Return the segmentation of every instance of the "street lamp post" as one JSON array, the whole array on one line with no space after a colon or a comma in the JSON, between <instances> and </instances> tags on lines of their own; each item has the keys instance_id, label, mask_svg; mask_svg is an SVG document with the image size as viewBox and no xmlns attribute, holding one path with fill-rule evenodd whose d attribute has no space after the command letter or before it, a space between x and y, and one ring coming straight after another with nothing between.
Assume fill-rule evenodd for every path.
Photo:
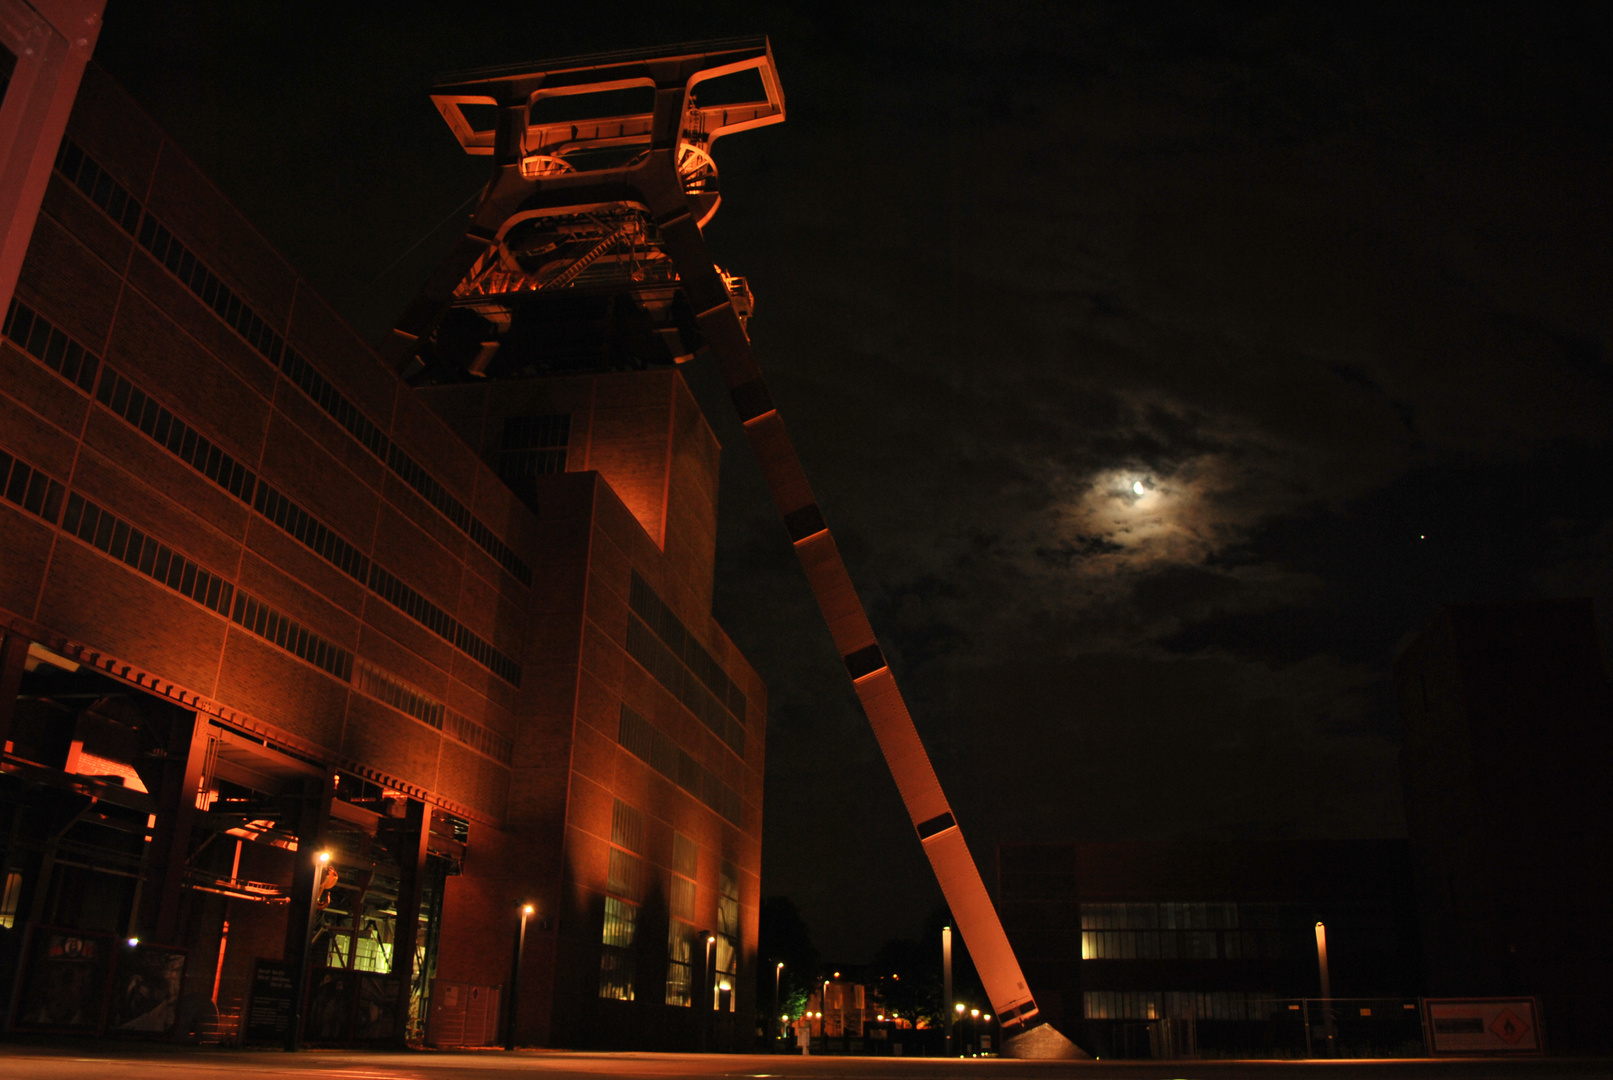
<instances>
[{"instance_id":1,"label":"street lamp post","mask_svg":"<svg viewBox=\"0 0 1613 1080\"><path fill-rule=\"evenodd\" d=\"M968 1045L973 1056L978 1056L979 1051L978 1044L980 1010L976 1008L969 1009L970 1020Z\"/></svg>"},{"instance_id":2,"label":"street lamp post","mask_svg":"<svg viewBox=\"0 0 1613 1080\"><path fill-rule=\"evenodd\" d=\"M703 1053L707 1051L715 1021L715 952L716 934L710 931L701 931L699 935L703 943L703 962L698 1011L701 1018L699 1033L699 1050Z\"/></svg>"},{"instance_id":3,"label":"street lamp post","mask_svg":"<svg viewBox=\"0 0 1613 1080\"><path fill-rule=\"evenodd\" d=\"M943 1019L945 1023L944 1056L951 1056L953 1048L952 1024L953 1016L952 947L952 930L950 926L943 926L942 932L943 985L944 1005Z\"/></svg>"},{"instance_id":4,"label":"street lamp post","mask_svg":"<svg viewBox=\"0 0 1613 1080\"><path fill-rule=\"evenodd\" d=\"M784 962L780 961L776 963L775 978L775 988L773 998L773 1009L772 1016L781 1018L781 983L782 971L785 966ZM775 1044L782 1036L782 1031L778 1021L774 1021L775 1033Z\"/></svg>"},{"instance_id":5,"label":"street lamp post","mask_svg":"<svg viewBox=\"0 0 1613 1080\"><path fill-rule=\"evenodd\" d=\"M534 912L534 906L529 903L521 907L518 927L514 942L509 990L506 1005L506 1029L505 1050L511 1051L515 1050L519 994L519 982L524 956L524 942L528 919Z\"/></svg>"},{"instance_id":6,"label":"street lamp post","mask_svg":"<svg viewBox=\"0 0 1613 1080\"><path fill-rule=\"evenodd\" d=\"M823 1047L826 1054L829 1048L829 1033L826 1015L828 1006L830 981L825 979L822 989L821 1006L819 1011L821 1032L823 1037Z\"/></svg>"},{"instance_id":7,"label":"street lamp post","mask_svg":"<svg viewBox=\"0 0 1613 1080\"><path fill-rule=\"evenodd\" d=\"M1325 924L1319 920L1315 925L1315 933L1319 966L1322 1003L1325 1050L1327 1057L1335 1056L1335 1033L1331 1002L1331 995Z\"/></svg>"},{"instance_id":8,"label":"street lamp post","mask_svg":"<svg viewBox=\"0 0 1613 1080\"><path fill-rule=\"evenodd\" d=\"M956 1027L956 1040L951 1044L957 1048L957 1056L962 1056L963 1017L966 1006L960 1002L953 1005L954 1013L948 1026L950 1033L955 1023Z\"/></svg>"}]
</instances>

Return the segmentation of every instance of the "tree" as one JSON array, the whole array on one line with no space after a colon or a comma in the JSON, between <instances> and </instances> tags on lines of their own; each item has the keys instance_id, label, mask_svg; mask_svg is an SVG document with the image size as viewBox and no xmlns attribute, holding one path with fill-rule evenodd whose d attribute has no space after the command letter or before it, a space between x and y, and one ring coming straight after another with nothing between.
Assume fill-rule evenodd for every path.
<instances>
[{"instance_id":1,"label":"tree","mask_svg":"<svg viewBox=\"0 0 1613 1080\"><path fill-rule=\"evenodd\" d=\"M953 982L955 999L986 1012L990 1008L977 973L953 921L949 909L943 904L931 910L916 938L892 938L882 945L875 958L879 988L885 1009L904 1019L913 1019L931 1025L940 1023L944 1012L941 928L953 925Z\"/></svg>"},{"instance_id":2,"label":"tree","mask_svg":"<svg viewBox=\"0 0 1613 1080\"><path fill-rule=\"evenodd\" d=\"M758 1013L767 1015L772 1006L776 965L782 961L785 965L780 987L781 1014L796 1017L805 1009L807 999L818 978L821 957L811 941L810 932L794 902L783 896L764 898L760 907L757 976Z\"/></svg>"}]
</instances>

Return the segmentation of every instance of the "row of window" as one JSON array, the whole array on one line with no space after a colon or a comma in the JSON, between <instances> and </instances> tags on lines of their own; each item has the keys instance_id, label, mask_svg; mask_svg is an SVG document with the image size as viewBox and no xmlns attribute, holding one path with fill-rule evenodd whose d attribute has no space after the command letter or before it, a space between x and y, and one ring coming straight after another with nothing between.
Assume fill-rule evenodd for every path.
<instances>
[{"instance_id":1,"label":"row of window","mask_svg":"<svg viewBox=\"0 0 1613 1080\"><path fill-rule=\"evenodd\" d=\"M436 701L390 673L360 658L355 664L353 684L362 692L403 712L438 730L442 730L447 709L444 704Z\"/></svg>"},{"instance_id":2,"label":"row of window","mask_svg":"<svg viewBox=\"0 0 1613 1080\"><path fill-rule=\"evenodd\" d=\"M109 366L104 369L96 391L96 400L238 499L251 504L258 481L254 473L200 433L176 417Z\"/></svg>"},{"instance_id":3,"label":"row of window","mask_svg":"<svg viewBox=\"0 0 1613 1080\"><path fill-rule=\"evenodd\" d=\"M611 846L609 850L603 923L599 997L630 1002L635 999L636 964L632 948L636 938L640 906L644 898L645 866L643 859L646 832L641 811L617 799L613 804Z\"/></svg>"},{"instance_id":4,"label":"row of window","mask_svg":"<svg viewBox=\"0 0 1613 1080\"><path fill-rule=\"evenodd\" d=\"M513 761L513 741L455 711L448 711L445 730L455 739L508 766Z\"/></svg>"},{"instance_id":5,"label":"row of window","mask_svg":"<svg viewBox=\"0 0 1613 1080\"><path fill-rule=\"evenodd\" d=\"M354 659L351 653L276 610L138 530L75 492L68 495L66 512L61 523L64 530L149 577L225 617L241 627L345 681L351 680Z\"/></svg>"},{"instance_id":6,"label":"row of window","mask_svg":"<svg viewBox=\"0 0 1613 1080\"><path fill-rule=\"evenodd\" d=\"M1165 1018L1208 1020L1267 1020L1279 1006L1277 996L1271 993L1230 991L1087 991L1083 994L1084 1016L1089 1019L1124 1020L1153 1020Z\"/></svg>"},{"instance_id":7,"label":"row of window","mask_svg":"<svg viewBox=\"0 0 1613 1080\"><path fill-rule=\"evenodd\" d=\"M12 299L3 326L4 335L68 381L88 394L93 386L100 361L97 357L20 301Z\"/></svg>"},{"instance_id":8,"label":"row of window","mask_svg":"<svg viewBox=\"0 0 1613 1080\"><path fill-rule=\"evenodd\" d=\"M347 398L314 368L148 211L141 220L139 205L72 141L65 139L56 166L83 191L85 176L104 178L109 194L106 202L97 201L93 192L101 190L102 180L96 179L86 193L105 211L222 319L388 467L525 585L531 585L531 567L406 453L399 448Z\"/></svg>"},{"instance_id":9,"label":"row of window","mask_svg":"<svg viewBox=\"0 0 1613 1080\"><path fill-rule=\"evenodd\" d=\"M458 713L448 709L446 705L377 666L361 659L355 662L354 684L359 690L417 719L490 757L507 765L512 760L513 746L511 741Z\"/></svg>"},{"instance_id":10,"label":"row of window","mask_svg":"<svg viewBox=\"0 0 1613 1080\"><path fill-rule=\"evenodd\" d=\"M742 825L742 801L739 793L702 765L634 710L623 703L621 709L618 738L622 746L737 827Z\"/></svg>"},{"instance_id":11,"label":"row of window","mask_svg":"<svg viewBox=\"0 0 1613 1080\"><path fill-rule=\"evenodd\" d=\"M69 139L64 138L59 149L55 167L72 183L128 233L134 234L140 219L142 206L129 192L114 180Z\"/></svg>"},{"instance_id":12,"label":"row of window","mask_svg":"<svg viewBox=\"0 0 1613 1080\"><path fill-rule=\"evenodd\" d=\"M499 448L495 461L496 472L517 494L529 499L533 492L532 481L539 476L566 472L570 414L550 414L536 416L510 417L504 420Z\"/></svg>"},{"instance_id":13,"label":"row of window","mask_svg":"<svg viewBox=\"0 0 1613 1080\"><path fill-rule=\"evenodd\" d=\"M635 955L633 949L638 930L645 878L643 816L639 810L617 799L613 806L612 829L603 920L599 997L630 1002L635 999ZM697 848L693 839L675 831L668 885L669 919L664 1003L684 1007L692 1005L696 968L704 959L698 948L696 921L696 894ZM734 865L724 860L719 869L718 906L713 958L718 986L713 988L715 1009L720 1003L721 984L726 981L731 987L737 975L739 928L738 874ZM729 998L732 1010L736 994Z\"/></svg>"},{"instance_id":14,"label":"row of window","mask_svg":"<svg viewBox=\"0 0 1613 1080\"><path fill-rule=\"evenodd\" d=\"M1082 930L1166 929L1191 930L1238 928L1240 905L1235 903L1181 903L1084 903L1080 905ZM1264 922L1256 921L1248 925L1262 926ZM1262 908L1273 905L1249 905Z\"/></svg>"},{"instance_id":15,"label":"row of window","mask_svg":"<svg viewBox=\"0 0 1613 1080\"><path fill-rule=\"evenodd\" d=\"M55 525L66 489L63 484L20 459L0 451L0 489L5 499L42 518Z\"/></svg>"},{"instance_id":16,"label":"row of window","mask_svg":"<svg viewBox=\"0 0 1613 1080\"><path fill-rule=\"evenodd\" d=\"M1082 958L1088 960L1123 959L1249 959L1305 957L1315 948L1306 933L1288 930L1195 931L1082 931Z\"/></svg>"},{"instance_id":17,"label":"row of window","mask_svg":"<svg viewBox=\"0 0 1613 1080\"><path fill-rule=\"evenodd\" d=\"M102 404L313 551L513 685L520 686L521 670L517 663L369 559L327 526L170 412L110 366L105 366L95 396Z\"/></svg>"},{"instance_id":18,"label":"row of window","mask_svg":"<svg viewBox=\"0 0 1613 1080\"><path fill-rule=\"evenodd\" d=\"M447 717L451 736L507 764L513 751L510 741L458 714L374 665L355 659L352 654L245 593L220 576L210 572L87 499L23 461L0 450L0 491L5 498L55 525L60 514L61 528L134 569L343 680L351 680L360 691L392 705L441 731ZM65 500L66 515L60 513Z\"/></svg>"},{"instance_id":19,"label":"row of window","mask_svg":"<svg viewBox=\"0 0 1613 1080\"><path fill-rule=\"evenodd\" d=\"M371 562L368 586L374 592L511 684L519 687L522 675L520 666L511 658L471 631L456 619L376 563Z\"/></svg>"},{"instance_id":20,"label":"row of window","mask_svg":"<svg viewBox=\"0 0 1613 1080\"><path fill-rule=\"evenodd\" d=\"M664 642L678 660L689 668L697 678L733 716L744 719L747 706L746 696L711 655L664 602L646 580L635 571L632 575L629 598L630 609Z\"/></svg>"},{"instance_id":21,"label":"row of window","mask_svg":"<svg viewBox=\"0 0 1613 1080\"><path fill-rule=\"evenodd\" d=\"M625 642L626 650L653 677L742 758L745 747L745 731L741 722L731 715L636 615L630 614Z\"/></svg>"},{"instance_id":22,"label":"row of window","mask_svg":"<svg viewBox=\"0 0 1613 1080\"><path fill-rule=\"evenodd\" d=\"M1315 905L1289 903L1189 902L1128 902L1124 903L1080 903L1080 926L1084 930L1284 930L1309 932L1317 917ZM1351 929L1388 928L1398 925L1393 907L1382 903L1349 904L1348 918ZM1337 905L1331 905L1338 917Z\"/></svg>"}]
</instances>

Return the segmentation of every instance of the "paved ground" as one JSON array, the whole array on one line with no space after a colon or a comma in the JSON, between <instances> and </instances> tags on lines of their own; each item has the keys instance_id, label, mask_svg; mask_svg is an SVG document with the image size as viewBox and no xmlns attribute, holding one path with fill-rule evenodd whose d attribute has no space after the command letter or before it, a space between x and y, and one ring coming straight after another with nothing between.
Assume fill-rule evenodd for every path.
<instances>
[{"instance_id":1,"label":"paved ground","mask_svg":"<svg viewBox=\"0 0 1613 1080\"><path fill-rule=\"evenodd\" d=\"M382 1053L314 1051L297 1054L229 1051L86 1042L73 1045L0 1043L0 1077L9 1080L258 1080L289 1076L298 1080L500 1080L522 1076L537 1080L596 1080L600 1077L661 1078L713 1078L717 1080L1052 1080L1069 1077L1109 1080L1494 1080L1613 1080L1613 1060L1574 1059L1263 1062L1208 1061L1067 1063L925 1059L585 1053L547 1051Z\"/></svg>"}]
</instances>

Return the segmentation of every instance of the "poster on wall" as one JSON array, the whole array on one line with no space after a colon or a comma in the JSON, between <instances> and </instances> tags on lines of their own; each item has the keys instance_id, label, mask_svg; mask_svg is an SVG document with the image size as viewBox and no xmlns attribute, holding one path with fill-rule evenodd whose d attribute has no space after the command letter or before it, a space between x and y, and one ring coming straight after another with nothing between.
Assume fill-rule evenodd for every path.
<instances>
[{"instance_id":1,"label":"poster on wall","mask_svg":"<svg viewBox=\"0 0 1613 1080\"><path fill-rule=\"evenodd\" d=\"M133 1035L167 1035L173 1032L187 954L180 950L143 944L119 949L113 976L107 1022L109 1032Z\"/></svg>"},{"instance_id":2,"label":"poster on wall","mask_svg":"<svg viewBox=\"0 0 1613 1080\"><path fill-rule=\"evenodd\" d=\"M110 936L38 926L33 935L14 1026L23 1029L87 1033L98 1030L108 990L111 943Z\"/></svg>"}]
</instances>

